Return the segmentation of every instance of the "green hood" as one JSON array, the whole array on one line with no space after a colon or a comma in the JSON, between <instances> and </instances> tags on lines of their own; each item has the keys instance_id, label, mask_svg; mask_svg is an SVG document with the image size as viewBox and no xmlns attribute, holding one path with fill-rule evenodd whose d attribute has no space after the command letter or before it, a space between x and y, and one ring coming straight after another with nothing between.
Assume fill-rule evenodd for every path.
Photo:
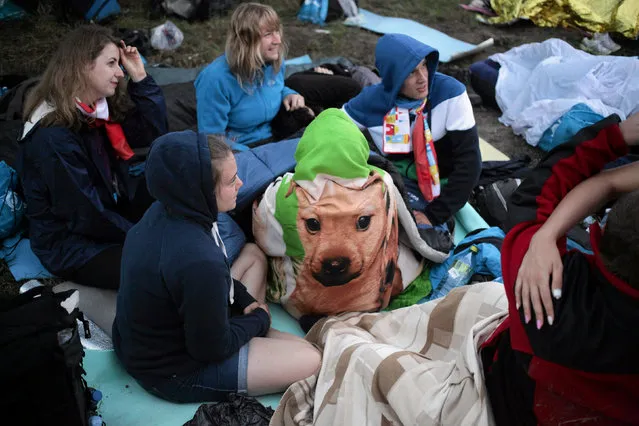
<instances>
[{"instance_id":1,"label":"green hood","mask_svg":"<svg viewBox=\"0 0 639 426\"><path fill-rule=\"evenodd\" d=\"M352 179L367 178L373 169L383 175L382 171L372 166L368 165L369 147L366 139L360 130L344 112L335 108L331 108L322 112L307 128L299 142L295 155L297 164L293 178L296 182L305 181L314 181L318 174L327 175L343 179Z\"/></svg>"},{"instance_id":2,"label":"green hood","mask_svg":"<svg viewBox=\"0 0 639 426\"><path fill-rule=\"evenodd\" d=\"M376 171L384 178L385 171L368 164L369 146L363 134L343 111L332 108L324 111L308 126L299 142L295 155L297 163L293 177L285 177L277 191L275 217L282 227L287 256L303 259L304 252L296 226L298 206L298 200L295 191L290 191L293 181L315 199L320 199L326 180L332 180L341 185L352 188L359 188L363 187L372 171Z\"/></svg>"}]
</instances>

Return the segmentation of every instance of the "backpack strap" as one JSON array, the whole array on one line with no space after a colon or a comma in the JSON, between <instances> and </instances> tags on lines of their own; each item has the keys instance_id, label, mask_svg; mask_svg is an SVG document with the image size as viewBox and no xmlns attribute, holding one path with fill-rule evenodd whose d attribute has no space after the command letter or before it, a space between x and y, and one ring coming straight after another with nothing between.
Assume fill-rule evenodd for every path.
<instances>
[{"instance_id":1,"label":"backpack strap","mask_svg":"<svg viewBox=\"0 0 639 426\"><path fill-rule=\"evenodd\" d=\"M22 111L24 104L24 100L28 92L26 92L39 82L39 77L36 77L25 80L12 89L12 97L5 112L0 113L0 121L13 120L18 120L22 119Z\"/></svg>"},{"instance_id":2,"label":"backpack strap","mask_svg":"<svg viewBox=\"0 0 639 426\"><path fill-rule=\"evenodd\" d=\"M0 300L0 312L6 312L23 305L27 303L36 297L44 295L45 297L52 296L53 292L51 288L46 286L37 286L32 288L27 291L7 300Z\"/></svg>"},{"instance_id":3,"label":"backpack strap","mask_svg":"<svg viewBox=\"0 0 639 426\"><path fill-rule=\"evenodd\" d=\"M500 237L490 236L488 237L482 237L465 243L457 246L453 252L453 256L461 252L467 248L476 245L484 243L493 244L500 252L502 247L504 238ZM481 228L471 232L467 234L465 238L479 233L480 232L485 230L485 228Z\"/></svg>"}]
</instances>

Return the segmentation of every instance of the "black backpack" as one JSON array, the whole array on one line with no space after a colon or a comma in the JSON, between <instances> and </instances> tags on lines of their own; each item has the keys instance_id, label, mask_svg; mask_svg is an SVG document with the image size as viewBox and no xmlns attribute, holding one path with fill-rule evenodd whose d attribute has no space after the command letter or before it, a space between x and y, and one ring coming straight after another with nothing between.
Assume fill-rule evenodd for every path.
<instances>
[{"instance_id":1,"label":"black backpack","mask_svg":"<svg viewBox=\"0 0 639 426\"><path fill-rule=\"evenodd\" d=\"M470 203L477 211L484 220L491 226L501 227L504 231L507 226L506 222L508 217L508 205L511 197L521 183L522 179L514 178L506 178L491 183L484 186L479 184L474 190L471 196ZM568 239L580 246L581 249L591 251L590 236L585 227L578 223L568 231L567 235Z\"/></svg>"},{"instance_id":2,"label":"black backpack","mask_svg":"<svg viewBox=\"0 0 639 426\"><path fill-rule=\"evenodd\" d=\"M505 161L488 161L482 162L482 170L476 187L474 188L470 198L470 203L490 226L495 226L503 228L507 215L508 208L507 204L512 194L518 187L522 180L528 175L531 170L528 165L531 161L530 156L524 155Z\"/></svg>"},{"instance_id":3,"label":"black backpack","mask_svg":"<svg viewBox=\"0 0 639 426\"><path fill-rule=\"evenodd\" d=\"M0 98L0 161L4 160L10 167L15 167L15 160L18 150L18 141L22 134L24 117L22 117L23 107L28 93L38 82L40 78L25 78L18 84L14 86Z\"/></svg>"},{"instance_id":4,"label":"black backpack","mask_svg":"<svg viewBox=\"0 0 639 426\"><path fill-rule=\"evenodd\" d=\"M46 425L87 426L89 417L94 414L95 407L92 396L92 389L88 388L84 378L83 360L84 352L80 339L77 320L82 320L85 336L90 337L88 323L77 308L79 294L75 289L54 294L50 288L40 286L0 303L0 375L3 396L0 400L0 415L4 424L25 426Z\"/></svg>"},{"instance_id":5,"label":"black backpack","mask_svg":"<svg viewBox=\"0 0 639 426\"><path fill-rule=\"evenodd\" d=\"M488 225L503 228L507 218L508 212L508 203L512 195L521 183L521 179L515 178L506 178L484 185L478 185L472 193L470 203L485 221Z\"/></svg>"}]
</instances>

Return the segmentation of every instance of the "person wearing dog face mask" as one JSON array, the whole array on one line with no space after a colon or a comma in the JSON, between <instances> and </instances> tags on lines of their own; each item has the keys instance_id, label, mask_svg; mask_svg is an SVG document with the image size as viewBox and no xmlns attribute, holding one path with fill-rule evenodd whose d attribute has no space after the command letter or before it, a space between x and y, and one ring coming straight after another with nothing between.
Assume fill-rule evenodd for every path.
<instances>
[{"instance_id":1,"label":"person wearing dog face mask","mask_svg":"<svg viewBox=\"0 0 639 426\"><path fill-rule=\"evenodd\" d=\"M186 131L167 135L155 140L147 161L146 174L149 191L157 200L127 235L123 251L121 288L118 294L116 317L113 326L113 340L116 353L128 372L148 391L162 398L176 402L221 401L231 392L259 395L284 391L291 383L312 375L319 369L321 354L301 338L272 329L269 309L264 302L267 264L264 255L254 243L246 245L232 266L217 228L218 212L233 211L242 182L237 175L237 166L231 150L223 138Z\"/></svg>"},{"instance_id":2,"label":"person wearing dog face mask","mask_svg":"<svg viewBox=\"0 0 639 426\"><path fill-rule=\"evenodd\" d=\"M446 224L467 201L473 188L477 183L481 169L481 159L478 136L471 104L463 84L453 78L437 72L438 51L408 36L397 34L387 34L379 39L376 48L376 66L380 72L383 82L366 88L357 96L344 105L343 109L361 130L367 130L379 152L390 159L400 171L405 180L409 200L419 226L428 238L433 237L444 245L447 239L438 233L431 233L433 227L446 233ZM448 179L444 186L441 179Z\"/></svg>"}]
</instances>

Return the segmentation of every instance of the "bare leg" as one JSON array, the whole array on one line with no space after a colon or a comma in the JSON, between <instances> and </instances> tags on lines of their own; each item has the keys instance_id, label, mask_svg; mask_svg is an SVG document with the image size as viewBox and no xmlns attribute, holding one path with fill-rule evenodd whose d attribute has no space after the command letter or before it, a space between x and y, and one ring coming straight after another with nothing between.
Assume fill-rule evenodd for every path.
<instances>
[{"instance_id":1,"label":"bare leg","mask_svg":"<svg viewBox=\"0 0 639 426\"><path fill-rule=\"evenodd\" d=\"M117 292L113 290L85 286L69 281L56 285L53 289L54 292L59 292L74 289L79 291L80 296L79 309L111 338L112 327L116 311L116 304Z\"/></svg>"},{"instance_id":2,"label":"bare leg","mask_svg":"<svg viewBox=\"0 0 639 426\"><path fill-rule=\"evenodd\" d=\"M266 257L259 247L252 243L247 243L240 252L240 254L231 267L231 274L233 278L243 283L249 292L258 302L265 303L267 262Z\"/></svg>"},{"instance_id":3,"label":"bare leg","mask_svg":"<svg viewBox=\"0 0 639 426\"><path fill-rule=\"evenodd\" d=\"M249 395L254 396L282 392L295 382L306 378L316 373L321 365L321 353L309 343L298 337L271 329L265 338L256 337L250 341L249 346L247 381ZM269 336L278 336L273 338Z\"/></svg>"},{"instance_id":4,"label":"bare leg","mask_svg":"<svg viewBox=\"0 0 639 426\"><path fill-rule=\"evenodd\" d=\"M309 344L305 339L287 332L282 332L274 328L270 328L266 336L266 338L285 340L295 341L302 342Z\"/></svg>"}]
</instances>

